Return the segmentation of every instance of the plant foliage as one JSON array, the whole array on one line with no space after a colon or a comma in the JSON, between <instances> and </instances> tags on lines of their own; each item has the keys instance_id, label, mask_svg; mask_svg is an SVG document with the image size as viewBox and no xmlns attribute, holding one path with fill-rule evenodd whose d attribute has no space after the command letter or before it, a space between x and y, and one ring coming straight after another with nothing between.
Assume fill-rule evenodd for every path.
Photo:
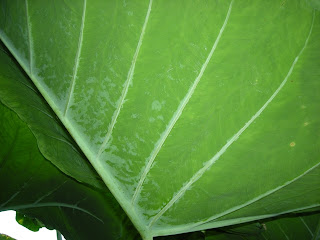
<instances>
[{"instance_id":1,"label":"plant foliage","mask_svg":"<svg viewBox=\"0 0 320 240\"><path fill-rule=\"evenodd\" d=\"M70 239L90 239L93 233L96 239L150 239L157 237L168 239L228 239L235 238L296 239L295 229L299 229L305 239L317 239L319 235L320 179L320 17L318 2L301 0L287 1L167 1L163 0L133 1L72 1L0 0L0 37L3 44L0 55L1 144L0 157L0 179L9 183L1 187L0 210L14 209L59 230ZM280 219L274 217L297 212L301 213Z\"/></svg>"}]
</instances>

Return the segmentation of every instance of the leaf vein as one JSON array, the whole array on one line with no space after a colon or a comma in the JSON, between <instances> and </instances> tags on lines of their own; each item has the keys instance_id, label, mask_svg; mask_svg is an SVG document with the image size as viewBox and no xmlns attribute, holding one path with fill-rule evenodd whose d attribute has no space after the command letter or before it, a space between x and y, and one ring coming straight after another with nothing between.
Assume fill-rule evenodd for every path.
<instances>
[{"instance_id":1,"label":"leaf vein","mask_svg":"<svg viewBox=\"0 0 320 240\"><path fill-rule=\"evenodd\" d=\"M281 231L283 233L287 240L291 240L290 239L285 232L279 223L276 221L276 223Z\"/></svg>"},{"instance_id":2,"label":"leaf vein","mask_svg":"<svg viewBox=\"0 0 320 240\"><path fill-rule=\"evenodd\" d=\"M105 148L107 144L110 139L118 117L125 101L125 98L127 94L128 90L133 78L135 67L135 66L139 53L142 43L144 35L148 22L152 6L152 1L154 0L150 0L147 12L145 19L139 39L132 61L127 77L126 81L125 81L123 90L119 100L118 101L117 107L114 113L106 135L103 142L100 147L96 157L98 160L100 156L105 149Z\"/></svg>"},{"instance_id":3,"label":"leaf vein","mask_svg":"<svg viewBox=\"0 0 320 240\"><path fill-rule=\"evenodd\" d=\"M312 238L314 235L309 227L302 217L300 216L299 218L304 225L307 229L311 236Z\"/></svg>"},{"instance_id":4,"label":"leaf vein","mask_svg":"<svg viewBox=\"0 0 320 240\"><path fill-rule=\"evenodd\" d=\"M42 134L48 137L55 139L68 145L77 153L80 155L81 155L81 154L70 141L66 140L65 139L50 135L43 132L40 134Z\"/></svg>"},{"instance_id":5,"label":"leaf vein","mask_svg":"<svg viewBox=\"0 0 320 240\"><path fill-rule=\"evenodd\" d=\"M47 193L45 194L33 203L33 204L37 204L47 197L54 193L55 192L65 184L68 180L64 181L62 184L58 185L58 186Z\"/></svg>"},{"instance_id":6,"label":"leaf vein","mask_svg":"<svg viewBox=\"0 0 320 240\"><path fill-rule=\"evenodd\" d=\"M252 123L256 118L260 116L260 115L273 99L274 99L285 84L290 76L299 58L307 45L312 32L315 17L315 13L314 11L312 22L309 33L305 41L304 45L293 62L285 78L280 85L272 95L267 101L251 118L225 145L208 161L205 164L199 171L194 174L191 178L178 192L168 203L165 207L161 209L157 215L153 218L149 225L149 227L157 221L176 201L181 198L186 191L190 188L192 184L198 180L204 173L206 171L217 161L232 144L233 142L237 140L240 136Z\"/></svg>"},{"instance_id":7,"label":"leaf vein","mask_svg":"<svg viewBox=\"0 0 320 240\"><path fill-rule=\"evenodd\" d=\"M232 7L233 1L232 0L229 7L225 20L216 39L210 52L206 60L202 66L200 72L191 86L188 91L178 108L171 119L167 127L161 136L155 147L147 159L147 164L140 178L132 199L132 205L140 193L142 186L147 175L150 170L153 163L155 159L158 154L171 131L180 117L185 107L188 103L191 98L207 67L218 44L224 30L228 22Z\"/></svg>"},{"instance_id":8,"label":"leaf vein","mask_svg":"<svg viewBox=\"0 0 320 240\"><path fill-rule=\"evenodd\" d=\"M320 166L320 163L318 163L310 168L300 175L293 179L285 183L284 184L273 189L245 203L229 209L221 213L211 217L205 221L201 223L196 225L195 227L206 223L211 221L222 217L227 215L240 209L248 206L280 190L295 182L310 172L316 168Z\"/></svg>"},{"instance_id":9,"label":"leaf vein","mask_svg":"<svg viewBox=\"0 0 320 240\"><path fill-rule=\"evenodd\" d=\"M85 22L86 6L86 0L84 0L83 6L83 10L81 24L79 36L78 46L76 55L75 59L75 63L74 65L72 78L69 89L68 98L64 113L64 115L65 117L70 106L71 99L74 91L74 88L78 71L79 64L82 47L83 38L83 34Z\"/></svg>"},{"instance_id":10,"label":"leaf vein","mask_svg":"<svg viewBox=\"0 0 320 240\"><path fill-rule=\"evenodd\" d=\"M45 203L29 204L28 204L12 206L13 207L1 208L0 211L14 210L27 209L31 208L48 207L62 207L76 209L85 213L91 216L101 222L104 223L104 221L100 218L96 216L96 215L85 209L72 204L55 202L49 202Z\"/></svg>"}]
</instances>

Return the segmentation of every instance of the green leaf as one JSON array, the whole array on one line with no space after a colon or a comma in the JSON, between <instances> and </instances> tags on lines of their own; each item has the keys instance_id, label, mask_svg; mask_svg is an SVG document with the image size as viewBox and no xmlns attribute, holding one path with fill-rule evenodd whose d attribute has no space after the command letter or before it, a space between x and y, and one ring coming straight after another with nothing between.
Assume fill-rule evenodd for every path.
<instances>
[{"instance_id":1,"label":"green leaf","mask_svg":"<svg viewBox=\"0 0 320 240\"><path fill-rule=\"evenodd\" d=\"M320 80L320 17L317 8L309 1L196 1L76 1L26 1L22 6L18 0L2 1L0 13L0 37L39 90L132 221L144 239L160 236L202 230L268 218L289 212L307 210L320 206L320 157ZM9 95L16 90L11 88Z\"/></svg>"},{"instance_id":2,"label":"green leaf","mask_svg":"<svg viewBox=\"0 0 320 240\"><path fill-rule=\"evenodd\" d=\"M309 214L289 215L284 217L280 217L266 220L267 221L258 222L250 224L243 224L239 226L228 227L217 230L210 230L205 232L206 237L205 240L216 240L231 239L240 240L244 239L249 240L270 240L285 239L289 240L302 239L309 239L311 240L316 239L316 228L320 221L320 212L317 213Z\"/></svg>"},{"instance_id":3,"label":"green leaf","mask_svg":"<svg viewBox=\"0 0 320 240\"><path fill-rule=\"evenodd\" d=\"M15 239L10 237L10 236L3 234L0 233L0 240L17 240Z\"/></svg>"},{"instance_id":4,"label":"green leaf","mask_svg":"<svg viewBox=\"0 0 320 240\"><path fill-rule=\"evenodd\" d=\"M23 226L35 226L25 222L26 218L20 218L21 214L32 218L41 220L47 228L51 228L59 229L67 239L131 239L135 239L139 236L127 217L113 197L107 190L102 191L95 190L78 182L62 173L53 165L42 156L38 149L36 141L33 135L26 124L21 121L16 114L0 103L0 112L1 116L0 121L0 142L1 146L0 151L0 182L6 184L1 184L0 199L0 211L11 210L16 210L20 212L17 218L18 222L23 219Z\"/></svg>"},{"instance_id":5,"label":"green leaf","mask_svg":"<svg viewBox=\"0 0 320 240\"><path fill-rule=\"evenodd\" d=\"M38 141L38 145L43 155L58 167L62 171L80 181L98 188L105 187L100 178L79 149L74 141L64 128L53 112L38 92L30 83L24 72L20 70L3 47L0 47L0 71L1 69L0 84L1 88L0 92L3 102L8 106L15 110L19 115L21 119L28 123L29 126ZM64 160L69 158L69 162Z\"/></svg>"},{"instance_id":6,"label":"green leaf","mask_svg":"<svg viewBox=\"0 0 320 240\"><path fill-rule=\"evenodd\" d=\"M213 229L200 232L182 234L170 237L159 237L155 240L200 240L276 240L285 239L289 240L304 239L308 239L312 240L318 237L317 232L317 228L320 221L320 212L304 214L291 214L261 221L257 221L253 223L248 223L232 226L225 227L218 229Z\"/></svg>"},{"instance_id":7,"label":"green leaf","mask_svg":"<svg viewBox=\"0 0 320 240\"><path fill-rule=\"evenodd\" d=\"M279 218L278 220L269 220L264 223L264 227L267 230L263 232L264 239L270 240L275 239L286 239L290 240L297 239L319 239L320 236L317 228L319 228L320 220L320 213L319 213L305 215L291 216L283 218Z\"/></svg>"},{"instance_id":8,"label":"green leaf","mask_svg":"<svg viewBox=\"0 0 320 240\"><path fill-rule=\"evenodd\" d=\"M23 213L16 212L16 221L21 225L27 228L32 231L36 232L39 231L40 228L44 227L44 224L36 218L31 218L26 215L22 214Z\"/></svg>"}]
</instances>

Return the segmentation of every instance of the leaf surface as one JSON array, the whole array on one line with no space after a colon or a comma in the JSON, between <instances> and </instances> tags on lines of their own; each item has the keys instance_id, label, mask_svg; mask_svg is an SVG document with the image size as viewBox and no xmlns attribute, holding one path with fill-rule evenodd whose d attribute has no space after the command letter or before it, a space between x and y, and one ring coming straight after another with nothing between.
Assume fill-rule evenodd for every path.
<instances>
[{"instance_id":1,"label":"leaf surface","mask_svg":"<svg viewBox=\"0 0 320 240\"><path fill-rule=\"evenodd\" d=\"M320 83L320 20L315 5L305 1L215 1L211 2L179 1L131 1L127 2L83 1L59 1L47 3L26 0L24 8L15 1L1 1L0 37L35 84L145 239L157 236L200 230L267 218L294 211L306 210L320 205L319 173L320 137L319 95Z\"/></svg>"},{"instance_id":2,"label":"leaf surface","mask_svg":"<svg viewBox=\"0 0 320 240\"><path fill-rule=\"evenodd\" d=\"M65 129L54 113L47 104L40 94L34 87L30 80L20 68L3 46L0 46L0 91L1 101L12 109L28 124L38 141L38 145L43 155L58 167L63 172L79 181L101 189L105 187L100 178L76 144L72 138ZM64 160L69 158L69 162Z\"/></svg>"},{"instance_id":3,"label":"leaf surface","mask_svg":"<svg viewBox=\"0 0 320 240\"><path fill-rule=\"evenodd\" d=\"M40 222L30 222L30 219L40 219L49 228L59 229L67 239L125 239L139 239L139 235L132 225L130 221L112 196L107 190L103 191L98 191L84 185L65 175L40 154L35 138L25 123L21 121L15 113L0 103L0 111L1 115L0 122L1 131L0 140L1 147L0 152L0 181L2 183L0 194L0 211L13 210L20 211L16 218L21 224L25 225L34 230L38 230L36 225ZM29 219L22 216L31 216Z\"/></svg>"},{"instance_id":4,"label":"leaf surface","mask_svg":"<svg viewBox=\"0 0 320 240\"><path fill-rule=\"evenodd\" d=\"M34 232L40 231L38 230L41 228L46 226L40 221L36 218L31 218L24 214L17 212L16 213L16 221L21 225Z\"/></svg>"},{"instance_id":5,"label":"leaf surface","mask_svg":"<svg viewBox=\"0 0 320 240\"><path fill-rule=\"evenodd\" d=\"M158 237L156 240L195 240L279 240L284 239L289 240L308 239L313 240L319 238L319 234L320 212L313 212L315 213L293 214L289 214L287 215L255 222L242 224L215 229L211 229L199 232L180 234L180 235L165 237Z\"/></svg>"}]
</instances>

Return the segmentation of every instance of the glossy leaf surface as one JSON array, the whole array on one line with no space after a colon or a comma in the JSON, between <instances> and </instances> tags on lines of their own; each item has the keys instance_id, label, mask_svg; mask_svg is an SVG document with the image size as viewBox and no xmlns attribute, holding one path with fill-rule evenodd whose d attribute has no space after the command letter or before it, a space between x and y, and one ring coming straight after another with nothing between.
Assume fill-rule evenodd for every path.
<instances>
[{"instance_id":1,"label":"glossy leaf surface","mask_svg":"<svg viewBox=\"0 0 320 240\"><path fill-rule=\"evenodd\" d=\"M209 2L187 1L131 1L127 2L85 1L25 1L24 7L17 1L1 0L0 37L35 84L128 215L144 238L212 228L270 217L289 212L312 208L320 205L319 173L320 137L320 80L320 18L315 3L303 1L215 1Z\"/></svg>"}]
</instances>

